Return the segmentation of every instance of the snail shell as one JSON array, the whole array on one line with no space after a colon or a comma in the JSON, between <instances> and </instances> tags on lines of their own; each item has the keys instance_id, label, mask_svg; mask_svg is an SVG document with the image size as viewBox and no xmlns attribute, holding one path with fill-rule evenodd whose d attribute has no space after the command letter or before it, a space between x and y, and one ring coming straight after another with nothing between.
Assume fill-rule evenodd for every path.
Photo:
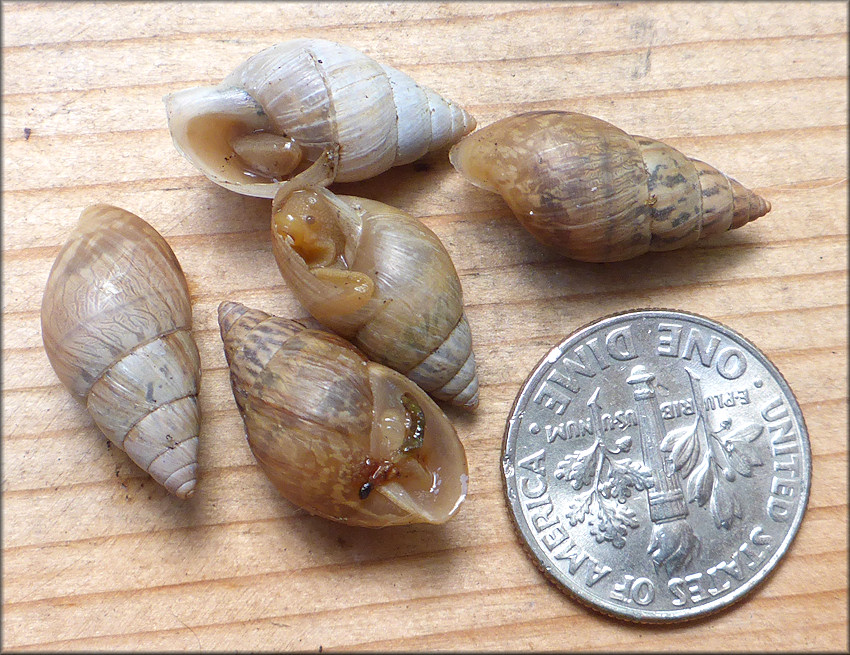
<instances>
[{"instance_id":1,"label":"snail shell","mask_svg":"<svg viewBox=\"0 0 850 655\"><path fill-rule=\"evenodd\" d=\"M451 163L473 184L501 194L522 225L541 242L574 259L594 262L619 261L640 255L648 251L671 250L693 244L696 240L741 226L769 212L771 204L716 169L653 139L631 135L602 120L586 115L561 111L541 111L521 114L502 119L462 139L450 152Z\"/></svg>"},{"instance_id":2,"label":"snail shell","mask_svg":"<svg viewBox=\"0 0 850 655\"><path fill-rule=\"evenodd\" d=\"M249 445L264 472L285 498L315 515L356 526L377 527L415 523L443 523L456 513L466 494L468 471L464 449L451 423L433 401L411 381L395 371L366 359L359 351L338 336L232 302L219 305L218 316L233 392L246 428Z\"/></svg>"},{"instance_id":3,"label":"snail shell","mask_svg":"<svg viewBox=\"0 0 850 655\"><path fill-rule=\"evenodd\" d=\"M176 148L215 183L242 194L272 198L276 190L275 182L288 178L303 159L312 162L327 148L339 145L338 182L357 181L372 177L395 166L412 162L428 152L448 146L475 127L475 121L466 111L395 69L379 63L353 48L320 39L297 39L272 46L249 58L215 87L196 87L171 94L165 97L169 126Z\"/></svg>"},{"instance_id":4,"label":"snail shell","mask_svg":"<svg viewBox=\"0 0 850 655\"><path fill-rule=\"evenodd\" d=\"M434 397L470 409L477 407L479 386L469 324L464 313L461 284L449 254L437 236L417 219L387 204L352 196L337 196L322 186L333 179L332 158L323 154L310 169L282 185L273 202L272 235L274 254L281 272L301 304L326 327L348 339L372 359L401 372Z\"/></svg>"},{"instance_id":5,"label":"snail shell","mask_svg":"<svg viewBox=\"0 0 850 655\"><path fill-rule=\"evenodd\" d=\"M41 316L43 342L50 362L61 382L83 403L101 431L171 493L183 499L192 495L196 484L199 413L197 398L200 374L199 353L190 332L192 314L186 281L175 255L160 234L138 216L110 205L95 205L86 209L53 264L44 293Z\"/></svg>"}]
</instances>

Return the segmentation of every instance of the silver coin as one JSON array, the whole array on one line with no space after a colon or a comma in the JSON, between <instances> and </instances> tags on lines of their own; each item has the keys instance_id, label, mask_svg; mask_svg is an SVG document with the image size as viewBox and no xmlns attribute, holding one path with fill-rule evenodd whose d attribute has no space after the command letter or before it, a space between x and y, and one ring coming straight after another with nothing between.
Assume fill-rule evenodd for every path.
<instances>
[{"instance_id":1,"label":"silver coin","mask_svg":"<svg viewBox=\"0 0 850 655\"><path fill-rule=\"evenodd\" d=\"M514 404L505 433L502 463L507 499L519 535L538 566L551 579L603 613L630 620L665 622L695 618L728 606L752 590L768 575L786 552L802 520L810 490L811 456L807 432L799 405L779 371L755 346L733 331L704 317L678 311L642 310L610 316L581 329L553 348L528 377Z\"/></svg>"}]
</instances>

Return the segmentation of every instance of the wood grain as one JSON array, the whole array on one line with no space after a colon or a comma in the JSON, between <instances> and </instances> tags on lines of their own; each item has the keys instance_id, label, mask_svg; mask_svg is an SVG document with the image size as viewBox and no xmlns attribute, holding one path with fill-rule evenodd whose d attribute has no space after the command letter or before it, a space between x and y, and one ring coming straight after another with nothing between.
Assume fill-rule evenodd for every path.
<instances>
[{"instance_id":1,"label":"wood grain","mask_svg":"<svg viewBox=\"0 0 850 655\"><path fill-rule=\"evenodd\" d=\"M100 3L3 3L3 608L2 645L5 650L331 650L766 650L848 651L847 568L847 15L845 3ZM482 381L481 406L474 416L448 409L468 452L472 491L458 516L446 525L374 531L341 527L307 515L280 498L255 465L230 390L214 312L219 301L230 298L291 318L307 316L278 274L267 237L268 201L241 197L213 185L173 150L161 96L184 87L217 81L244 58L278 41L303 36L339 40L401 69L472 111L481 125L526 109L560 108L594 114L630 132L658 138L718 167L770 200L774 210L754 224L684 250L604 266L567 261L535 245L498 198L463 182L441 152L363 183L336 185L337 190L394 204L422 218L443 240L461 276ZM677 308L715 318L748 337L774 361L798 397L808 425L813 455L812 495L800 532L777 570L745 600L709 619L671 627L631 625L588 610L544 580L515 539L505 505L498 461L506 417L525 376L548 349L572 330L607 313L648 306ZM98 433L82 407L60 386L43 352L39 321L41 294L57 251L85 205L114 203L144 217L166 237L187 272L203 369L201 474L197 496L183 504L170 497Z\"/></svg>"}]
</instances>

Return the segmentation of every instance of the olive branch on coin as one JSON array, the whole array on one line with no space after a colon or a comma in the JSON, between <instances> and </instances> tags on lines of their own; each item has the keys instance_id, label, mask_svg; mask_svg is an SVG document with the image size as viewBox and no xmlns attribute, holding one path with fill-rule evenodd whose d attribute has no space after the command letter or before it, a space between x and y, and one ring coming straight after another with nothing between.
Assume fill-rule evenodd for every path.
<instances>
[{"instance_id":1,"label":"olive branch on coin","mask_svg":"<svg viewBox=\"0 0 850 655\"><path fill-rule=\"evenodd\" d=\"M742 519L742 507L737 495L731 488L738 475L749 478L753 473L752 469L763 464L753 447L749 445L763 433L763 426L749 422L732 429L732 421L728 419L722 422L719 430L713 432L708 426L699 377L686 368L689 377L693 399L698 411L694 422L690 425L671 430L661 442L660 449L668 454L674 468L687 483L686 502L696 502L701 508L710 501L710 510L716 526L730 529L735 519Z\"/></svg>"},{"instance_id":2,"label":"olive branch on coin","mask_svg":"<svg viewBox=\"0 0 850 655\"><path fill-rule=\"evenodd\" d=\"M598 387L587 403L591 412L596 439L588 449L575 451L559 462L554 472L556 479L566 479L576 491L587 486L591 487L571 502L564 514L572 527L587 519L590 532L598 543L610 542L612 546L619 549L624 547L628 529L639 527L634 510L626 505L633 491L640 491L653 487L652 474L642 461L627 458L615 459L610 456L629 452L632 446L632 438L626 435L617 440L612 448L606 445L599 438L603 433L597 398L599 391Z\"/></svg>"}]
</instances>

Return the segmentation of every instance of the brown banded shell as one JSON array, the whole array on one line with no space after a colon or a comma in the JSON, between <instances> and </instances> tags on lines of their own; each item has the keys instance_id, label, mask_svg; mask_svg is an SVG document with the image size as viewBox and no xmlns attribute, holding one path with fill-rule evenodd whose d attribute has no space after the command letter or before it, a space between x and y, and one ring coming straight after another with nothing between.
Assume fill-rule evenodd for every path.
<instances>
[{"instance_id":1,"label":"brown banded shell","mask_svg":"<svg viewBox=\"0 0 850 655\"><path fill-rule=\"evenodd\" d=\"M651 251L672 250L693 244L700 239L742 226L770 211L770 203L709 165L686 156L666 144L644 137L633 136L606 122L590 116L562 111L538 111L511 116L489 125L465 137L450 150L450 161L473 184L500 194L523 226L538 240L570 258L593 262L620 261Z\"/></svg>"},{"instance_id":2,"label":"brown banded shell","mask_svg":"<svg viewBox=\"0 0 850 655\"><path fill-rule=\"evenodd\" d=\"M265 474L286 499L313 514L355 526L378 527L416 523L443 523L456 513L466 494L468 471L464 449L452 425L437 405L411 381L395 371L367 359L358 350L338 336L232 302L223 302L219 307L219 323L234 396L244 421L249 445Z\"/></svg>"},{"instance_id":3,"label":"brown banded shell","mask_svg":"<svg viewBox=\"0 0 850 655\"><path fill-rule=\"evenodd\" d=\"M273 198L277 182L288 178L300 165L302 169L328 148L339 146L337 182L363 180L452 144L475 127L475 120L460 107L393 68L377 62L353 48L321 39L295 39L267 48L243 62L217 86L192 88L165 96L169 128L176 148L215 183L238 193Z\"/></svg>"},{"instance_id":4,"label":"brown banded shell","mask_svg":"<svg viewBox=\"0 0 850 655\"><path fill-rule=\"evenodd\" d=\"M134 214L110 205L95 205L86 209L53 264L43 297L41 317L43 342L50 362L62 383L84 403L99 429L172 494L184 499L192 495L196 483L199 413L197 398L200 375L200 359L191 331L191 308L187 285L181 268L170 247L154 228Z\"/></svg>"},{"instance_id":5,"label":"brown banded shell","mask_svg":"<svg viewBox=\"0 0 850 655\"><path fill-rule=\"evenodd\" d=\"M470 409L478 405L478 381L469 324L464 312L461 284L449 253L435 234L415 218L391 206L364 198L335 195L322 186L331 180L330 158L322 157L305 173L282 185L273 203L272 234L274 252L280 271L297 298L317 320L361 349L367 356L406 375L433 397Z\"/></svg>"}]
</instances>

